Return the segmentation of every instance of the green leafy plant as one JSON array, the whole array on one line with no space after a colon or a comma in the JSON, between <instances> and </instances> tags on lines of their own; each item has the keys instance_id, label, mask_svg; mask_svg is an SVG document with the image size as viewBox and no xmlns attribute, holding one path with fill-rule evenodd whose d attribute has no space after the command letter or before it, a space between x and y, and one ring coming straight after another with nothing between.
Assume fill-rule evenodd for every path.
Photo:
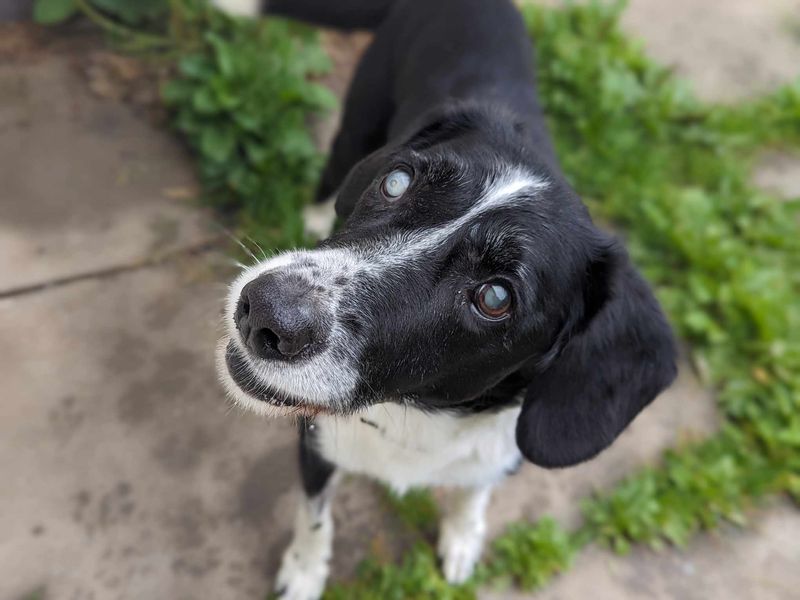
<instances>
[{"instance_id":1,"label":"green leafy plant","mask_svg":"<svg viewBox=\"0 0 800 600\"><path fill-rule=\"evenodd\" d=\"M33 7L33 16L35 21L39 23L48 25L62 22L75 15L78 10L74 0L36 0Z\"/></svg>"},{"instance_id":2,"label":"green leafy plant","mask_svg":"<svg viewBox=\"0 0 800 600\"><path fill-rule=\"evenodd\" d=\"M434 529L439 517L439 509L429 490L421 488L414 488L401 495L386 488L385 495L388 510L395 516L407 527L421 534Z\"/></svg>"},{"instance_id":3,"label":"green leafy plant","mask_svg":"<svg viewBox=\"0 0 800 600\"><path fill-rule=\"evenodd\" d=\"M784 87L770 96L740 106L721 107L699 103L666 70L652 63L615 26L622 6L591 5L558 11L526 10L526 18L537 42L543 95L564 167L577 189L587 196L594 213L623 227L636 262L644 268L681 335L692 342L693 357L715 389L727 423L715 438L668 453L661 466L630 478L608 496L586 504L587 528L622 552L632 543L685 543L691 534L725 520L741 522L749 502L768 492L793 489L800 457L800 387L797 332L800 321L800 244L797 203L783 202L753 188L748 179L754 154L766 144L794 144L800 139L800 83Z\"/></svg>"},{"instance_id":4,"label":"green leafy plant","mask_svg":"<svg viewBox=\"0 0 800 600\"><path fill-rule=\"evenodd\" d=\"M360 566L357 580L351 583L329 586L323 597L328 600L470 600L475 597L475 583L458 586L452 586L445 581L440 572L435 553L429 544L419 542L406 552L400 564L382 563L375 559L369 559Z\"/></svg>"},{"instance_id":5,"label":"green leafy plant","mask_svg":"<svg viewBox=\"0 0 800 600\"><path fill-rule=\"evenodd\" d=\"M79 14L83 8L92 11L99 11L111 18L116 19L127 25L134 25L139 26L146 23L151 23L166 16L169 8L169 0L35 0L33 10L34 19L39 23L51 25L63 22Z\"/></svg>"},{"instance_id":6,"label":"green leafy plant","mask_svg":"<svg viewBox=\"0 0 800 600\"><path fill-rule=\"evenodd\" d=\"M533 590L541 588L556 574L568 568L578 547L578 540L561 528L554 519L546 517L534 524L520 523L510 525L505 533L494 540L485 572L478 576L485 581L498 581L511 580L524 590Z\"/></svg>"},{"instance_id":7,"label":"green leafy plant","mask_svg":"<svg viewBox=\"0 0 800 600\"><path fill-rule=\"evenodd\" d=\"M334 99L325 88L308 80L312 76L324 72L329 66L327 57L318 45L312 31L278 20L260 22L236 20L214 13L207 15L199 48L179 58L176 78L164 88L164 100L174 112L174 124L195 151L207 198L217 208L238 213L240 225L256 243L272 249L303 244L302 206L308 199L323 161L306 126L309 115L333 107Z\"/></svg>"},{"instance_id":8,"label":"green leafy plant","mask_svg":"<svg viewBox=\"0 0 800 600\"><path fill-rule=\"evenodd\" d=\"M156 19L165 17L168 13L169 5L169 0L90 0L94 6L115 18L129 25L140 25L147 22L152 22Z\"/></svg>"}]
</instances>

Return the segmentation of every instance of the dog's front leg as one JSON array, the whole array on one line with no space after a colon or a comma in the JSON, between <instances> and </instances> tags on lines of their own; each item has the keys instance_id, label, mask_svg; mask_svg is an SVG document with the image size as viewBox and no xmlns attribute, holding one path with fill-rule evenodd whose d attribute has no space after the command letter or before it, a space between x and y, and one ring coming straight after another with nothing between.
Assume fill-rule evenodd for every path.
<instances>
[{"instance_id":1,"label":"dog's front leg","mask_svg":"<svg viewBox=\"0 0 800 600\"><path fill-rule=\"evenodd\" d=\"M444 575L447 581L453 584L461 584L470 577L481 555L486 529L485 512L491 495L492 485L482 487L454 488L446 501L439 534L438 551Z\"/></svg>"},{"instance_id":2,"label":"dog's front leg","mask_svg":"<svg viewBox=\"0 0 800 600\"><path fill-rule=\"evenodd\" d=\"M304 420L300 425L300 463L304 497L297 510L292 541L284 553L275 584L275 592L283 600L316 600L322 595L328 575L334 531L331 513L331 501L337 478L334 472L334 466L318 453L314 444L314 424Z\"/></svg>"}]
</instances>

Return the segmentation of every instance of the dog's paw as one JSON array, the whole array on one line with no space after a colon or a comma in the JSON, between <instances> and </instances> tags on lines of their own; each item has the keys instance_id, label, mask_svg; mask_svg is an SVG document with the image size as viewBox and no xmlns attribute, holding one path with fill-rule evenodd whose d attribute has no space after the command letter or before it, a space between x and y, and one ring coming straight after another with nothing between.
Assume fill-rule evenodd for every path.
<instances>
[{"instance_id":1,"label":"dog's paw","mask_svg":"<svg viewBox=\"0 0 800 600\"><path fill-rule=\"evenodd\" d=\"M461 584L468 580L472 574L482 552L483 536L479 530L468 530L454 531L445 529L440 537L438 547L438 553L441 560L442 569L445 579L452 584Z\"/></svg>"},{"instance_id":2,"label":"dog's paw","mask_svg":"<svg viewBox=\"0 0 800 600\"><path fill-rule=\"evenodd\" d=\"M327 560L317 561L311 564L302 561L298 552L291 548L284 555L274 588L276 596L282 600L317 600L322 596L327 578L329 569Z\"/></svg>"},{"instance_id":3,"label":"dog's paw","mask_svg":"<svg viewBox=\"0 0 800 600\"><path fill-rule=\"evenodd\" d=\"M263 0L212 0L212 4L217 8L222 11L235 16L246 16L253 17L259 14L263 5Z\"/></svg>"}]
</instances>

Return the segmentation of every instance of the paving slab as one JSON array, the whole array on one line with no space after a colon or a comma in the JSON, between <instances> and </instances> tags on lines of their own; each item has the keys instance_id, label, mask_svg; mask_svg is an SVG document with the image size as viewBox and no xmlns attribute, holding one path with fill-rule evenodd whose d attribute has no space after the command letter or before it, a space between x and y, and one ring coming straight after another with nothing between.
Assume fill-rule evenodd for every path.
<instances>
[{"instance_id":1,"label":"paving slab","mask_svg":"<svg viewBox=\"0 0 800 600\"><path fill-rule=\"evenodd\" d=\"M210 283L207 260L193 259L185 264L164 266L0 301L0 353L3 357L3 401L0 405L0 471L6 491L0 516L0 598L22 598L29 590L46 589L46 598L151 598L256 597L265 589L263 568L270 551L268 543L281 535L285 520L272 517L280 507L294 459L291 428L229 413L215 382L212 351L217 337L219 285Z\"/></svg>"},{"instance_id":2,"label":"paving slab","mask_svg":"<svg viewBox=\"0 0 800 600\"><path fill-rule=\"evenodd\" d=\"M792 152L771 150L763 153L756 162L753 174L753 183L758 187L784 200L795 200L800 199L800 152Z\"/></svg>"},{"instance_id":3,"label":"paving slab","mask_svg":"<svg viewBox=\"0 0 800 600\"><path fill-rule=\"evenodd\" d=\"M0 64L0 245L0 292L126 263L135 263L151 255L190 245L214 235L207 216L185 199L197 190L190 160L172 135L151 125L122 104L98 98L90 92L79 70L88 58L83 46L52 40L16 59L5 55Z\"/></svg>"},{"instance_id":4,"label":"paving slab","mask_svg":"<svg viewBox=\"0 0 800 600\"><path fill-rule=\"evenodd\" d=\"M800 74L800 0L630 0L622 18L622 28L641 39L648 54L663 64L672 66L678 75L690 81L699 97L709 100L731 102L768 93L780 85L795 80Z\"/></svg>"}]
</instances>

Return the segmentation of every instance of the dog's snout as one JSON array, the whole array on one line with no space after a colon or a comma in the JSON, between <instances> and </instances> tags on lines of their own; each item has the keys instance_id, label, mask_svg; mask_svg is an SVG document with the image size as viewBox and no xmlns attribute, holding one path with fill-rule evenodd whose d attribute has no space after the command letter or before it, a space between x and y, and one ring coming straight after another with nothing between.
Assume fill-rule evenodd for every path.
<instances>
[{"instance_id":1,"label":"dog's snout","mask_svg":"<svg viewBox=\"0 0 800 600\"><path fill-rule=\"evenodd\" d=\"M234 319L243 341L252 354L261 359L292 359L302 355L310 355L321 345L326 333L325 318L317 306L310 286L301 280L268 274L255 278L244 287L235 312Z\"/></svg>"}]
</instances>

